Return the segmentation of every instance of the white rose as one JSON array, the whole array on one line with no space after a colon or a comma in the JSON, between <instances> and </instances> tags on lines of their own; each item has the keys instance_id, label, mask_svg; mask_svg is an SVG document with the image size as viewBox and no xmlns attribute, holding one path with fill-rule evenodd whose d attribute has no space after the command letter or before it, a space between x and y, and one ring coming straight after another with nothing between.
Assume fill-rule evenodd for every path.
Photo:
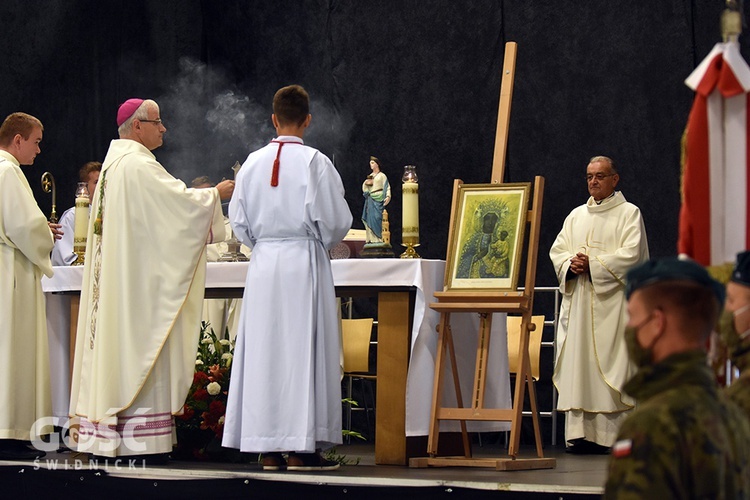
<instances>
[{"instance_id":1,"label":"white rose","mask_svg":"<svg viewBox=\"0 0 750 500\"><path fill-rule=\"evenodd\" d=\"M209 337L204 337L201 341L202 344L210 344L212 343L212 339Z\"/></svg>"},{"instance_id":2,"label":"white rose","mask_svg":"<svg viewBox=\"0 0 750 500\"><path fill-rule=\"evenodd\" d=\"M230 341L226 339L222 339L219 341L221 345L227 346L230 345Z\"/></svg>"},{"instance_id":3,"label":"white rose","mask_svg":"<svg viewBox=\"0 0 750 500\"><path fill-rule=\"evenodd\" d=\"M196 359L195 364L196 365L203 365L203 361L199 359Z\"/></svg>"},{"instance_id":4,"label":"white rose","mask_svg":"<svg viewBox=\"0 0 750 500\"><path fill-rule=\"evenodd\" d=\"M234 356L230 353L223 353L221 357L222 360L231 360L233 357Z\"/></svg>"},{"instance_id":5,"label":"white rose","mask_svg":"<svg viewBox=\"0 0 750 500\"><path fill-rule=\"evenodd\" d=\"M214 396L220 393L221 389L221 385L216 382L212 382L207 385L206 389L209 394L210 395Z\"/></svg>"}]
</instances>

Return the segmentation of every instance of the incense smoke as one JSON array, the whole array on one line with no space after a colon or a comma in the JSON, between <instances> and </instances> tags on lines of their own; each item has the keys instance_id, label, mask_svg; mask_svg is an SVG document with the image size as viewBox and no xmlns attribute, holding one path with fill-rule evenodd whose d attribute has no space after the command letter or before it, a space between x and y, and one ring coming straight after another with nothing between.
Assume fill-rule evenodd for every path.
<instances>
[{"instance_id":1,"label":"incense smoke","mask_svg":"<svg viewBox=\"0 0 750 500\"><path fill-rule=\"evenodd\" d=\"M272 94L258 99L248 96L220 70L189 58L183 58L179 61L180 73L165 95L156 99L160 106L161 116L168 130L165 135L164 146L157 151L157 158L174 175L189 185L193 178L206 174L215 183L224 178L232 178L233 174L231 168L237 160L242 164L249 153L265 145L276 136L270 118L272 111ZM311 103L312 122L305 136L305 143L319 149L333 159L337 151L347 144L354 123L352 119L320 101L313 99Z\"/></svg>"}]
</instances>

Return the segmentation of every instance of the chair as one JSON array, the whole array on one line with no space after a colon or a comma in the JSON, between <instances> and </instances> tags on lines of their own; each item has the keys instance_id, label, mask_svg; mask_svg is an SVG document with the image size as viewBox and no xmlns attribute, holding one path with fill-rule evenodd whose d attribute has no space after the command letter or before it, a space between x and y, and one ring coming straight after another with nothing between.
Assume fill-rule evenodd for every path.
<instances>
[{"instance_id":1,"label":"chair","mask_svg":"<svg viewBox=\"0 0 750 500\"><path fill-rule=\"evenodd\" d=\"M536 329L530 332L528 346L530 362L531 382L533 384L540 378L540 353L545 317L542 315L532 316L531 320ZM519 350L519 340L522 320L522 316L507 316L507 342L508 350L509 372L512 376L516 376L518 372L520 363ZM506 447L508 443L508 432L505 433ZM522 415L529 415L529 412L524 411ZM480 446L481 444L481 435L480 437Z\"/></svg>"},{"instance_id":2,"label":"chair","mask_svg":"<svg viewBox=\"0 0 750 500\"><path fill-rule=\"evenodd\" d=\"M532 322L535 326L534 330L530 332L528 348L529 350L530 365L533 382L539 380L540 374L540 353L545 317L542 315L532 316ZM520 316L507 316L507 335L509 366L509 372L517 375L520 361L519 354L519 339L522 317Z\"/></svg>"},{"instance_id":3,"label":"chair","mask_svg":"<svg viewBox=\"0 0 750 500\"><path fill-rule=\"evenodd\" d=\"M345 396L348 400L352 398L353 384L354 380L369 381L375 381L377 376L370 373L369 362L370 342L374 318L365 318L363 319L342 319L342 330L343 364L344 378L347 382ZM369 431L371 427L369 413L374 410L374 397L371 392L372 408L368 403L363 387L362 400L363 408L352 408L352 404L346 404L345 430L351 430L351 421L352 411L359 410L365 411Z\"/></svg>"}]
</instances>

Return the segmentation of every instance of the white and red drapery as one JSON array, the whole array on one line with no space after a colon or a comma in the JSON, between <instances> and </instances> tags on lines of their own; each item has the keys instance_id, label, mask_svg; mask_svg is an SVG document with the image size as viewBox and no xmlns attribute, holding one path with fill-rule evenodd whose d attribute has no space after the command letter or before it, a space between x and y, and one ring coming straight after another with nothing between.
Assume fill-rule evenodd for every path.
<instances>
[{"instance_id":1,"label":"white and red drapery","mask_svg":"<svg viewBox=\"0 0 750 500\"><path fill-rule=\"evenodd\" d=\"M682 202L679 225L678 252L689 257L706 266L717 266L734 261L737 253L750 247L750 218L748 214L748 194L750 187L748 164L750 157L748 136L750 69L742 57L737 42L719 43L684 82L697 93L687 123L684 168L682 183Z\"/></svg>"}]
</instances>

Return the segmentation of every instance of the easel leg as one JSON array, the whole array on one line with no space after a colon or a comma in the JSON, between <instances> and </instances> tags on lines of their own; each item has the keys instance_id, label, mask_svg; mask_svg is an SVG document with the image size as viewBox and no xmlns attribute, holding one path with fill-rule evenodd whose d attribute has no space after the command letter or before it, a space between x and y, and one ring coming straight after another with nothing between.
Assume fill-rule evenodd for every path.
<instances>
[{"instance_id":1,"label":"easel leg","mask_svg":"<svg viewBox=\"0 0 750 500\"><path fill-rule=\"evenodd\" d=\"M534 431L537 454L538 457L543 457L542 443L540 429L538 412L536 395L534 381L531 376L527 376L527 380L529 397Z\"/></svg>"},{"instance_id":2,"label":"easel leg","mask_svg":"<svg viewBox=\"0 0 750 500\"><path fill-rule=\"evenodd\" d=\"M452 374L457 402L457 408L463 408L463 400L460 385L459 374L457 364L457 360L453 341L452 332L448 337L448 343L449 357L451 364ZM465 420L459 420L462 435L462 439L465 457L470 458L471 456L471 446L470 444ZM450 333L450 326L448 326L449 331Z\"/></svg>"},{"instance_id":3,"label":"easel leg","mask_svg":"<svg viewBox=\"0 0 750 500\"><path fill-rule=\"evenodd\" d=\"M438 327L438 337L433 386L433 390L431 416L428 440L428 454L432 457L437 456L437 449L439 437L439 422L437 415L441 405L441 399L444 377L444 359L446 348L446 338L450 339L451 335L450 330L450 313L442 313Z\"/></svg>"}]
</instances>

